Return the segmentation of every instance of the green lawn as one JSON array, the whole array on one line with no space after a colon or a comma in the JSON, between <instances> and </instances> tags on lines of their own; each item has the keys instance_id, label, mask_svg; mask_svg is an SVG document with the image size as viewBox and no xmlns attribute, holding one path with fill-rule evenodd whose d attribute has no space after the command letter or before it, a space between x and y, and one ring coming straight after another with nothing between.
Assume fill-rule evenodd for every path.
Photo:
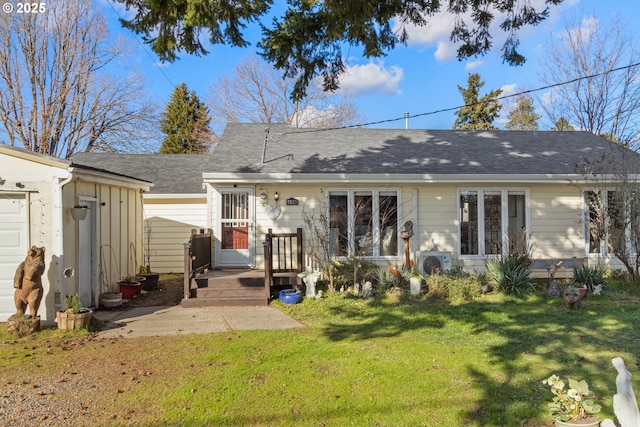
<instances>
[{"instance_id":1,"label":"green lawn","mask_svg":"<svg viewBox=\"0 0 640 427\"><path fill-rule=\"evenodd\" d=\"M36 338L13 339L3 335L4 344L0 349L0 374L18 377L30 368L53 373L69 368L99 370L105 365L94 361L101 358L118 359L124 370L148 369L153 373L136 383L127 385L126 391L103 397L117 410L135 402L136 409L126 417L96 418L103 425L314 426L551 426L545 405L552 395L541 382L552 374L585 379L601 399L603 417L613 418L612 400L616 373L610 359L621 355L633 375L635 389L640 391L640 327L640 299L617 294L588 297L579 310L568 310L561 301L534 295L521 299L492 295L466 303L453 304L410 297L389 297L366 300L337 296L290 306L274 302L286 312L309 327L280 331L246 331L204 335L118 340L90 340L65 351L50 351L53 342L72 339L57 332L45 332Z\"/></svg>"}]
</instances>

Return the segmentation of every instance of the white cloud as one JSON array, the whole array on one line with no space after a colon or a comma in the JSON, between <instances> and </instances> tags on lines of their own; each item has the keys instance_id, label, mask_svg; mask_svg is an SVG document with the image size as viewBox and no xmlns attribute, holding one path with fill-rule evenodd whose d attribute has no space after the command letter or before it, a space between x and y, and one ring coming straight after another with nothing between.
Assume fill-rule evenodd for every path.
<instances>
[{"instance_id":1,"label":"white cloud","mask_svg":"<svg viewBox=\"0 0 640 427\"><path fill-rule=\"evenodd\" d=\"M512 95L516 93L517 84L513 84L503 85L500 89L502 90L501 97Z\"/></svg>"},{"instance_id":2,"label":"white cloud","mask_svg":"<svg viewBox=\"0 0 640 427\"><path fill-rule=\"evenodd\" d=\"M478 61L474 61L468 62L466 63L465 68L466 71L470 71L475 69L479 67L484 64L484 61L480 60L476 60Z\"/></svg>"},{"instance_id":3,"label":"white cloud","mask_svg":"<svg viewBox=\"0 0 640 427\"><path fill-rule=\"evenodd\" d=\"M446 11L446 6L442 6L441 11L431 17L427 17L427 24L423 26L405 25L404 27L408 35L407 46L422 49L430 49L435 48L434 56L438 61L447 62L456 59L458 46L449 39L457 18L455 14ZM508 36L500 27L507 15L491 10L494 15L489 31L492 37L492 51L499 52ZM564 9L561 5L550 7L551 15L549 20L554 20ZM518 36L524 39L536 27L526 26L519 29ZM546 7L545 0L530 0L531 6L541 11ZM459 16L470 28L474 26L471 13L469 12ZM466 65L468 71L476 67L482 62L475 60ZM399 32L402 28L397 19L394 24L394 31ZM566 0L565 3L572 5L580 0Z\"/></svg>"},{"instance_id":4,"label":"white cloud","mask_svg":"<svg viewBox=\"0 0 640 427\"><path fill-rule=\"evenodd\" d=\"M347 66L345 73L340 78L340 86L341 90L350 95L359 95L367 93L381 93L395 95L400 95L399 83L403 77L403 69L398 66L385 67L383 61L370 61L368 64Z\"/></svg>"}]
</instances>

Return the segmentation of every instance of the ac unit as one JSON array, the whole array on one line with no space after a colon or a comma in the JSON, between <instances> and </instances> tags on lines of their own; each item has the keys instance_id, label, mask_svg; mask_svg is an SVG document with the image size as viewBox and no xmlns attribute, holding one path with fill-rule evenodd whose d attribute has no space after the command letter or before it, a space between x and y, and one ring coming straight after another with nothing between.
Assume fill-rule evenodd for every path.
<instances>
[{"instance_id":1,"label":"ac unit","mask_svg":"<svg viewBox=\"0 0 640 427\"><path fill-rule=\"evenodd\" d=\"M442 272L451 271L451 252L441 252L429 251L427 252L422 252L420 259L420 265L421 271L423 275L428 276L432 274L437 271Z\"/></svg>"}]
</instances>

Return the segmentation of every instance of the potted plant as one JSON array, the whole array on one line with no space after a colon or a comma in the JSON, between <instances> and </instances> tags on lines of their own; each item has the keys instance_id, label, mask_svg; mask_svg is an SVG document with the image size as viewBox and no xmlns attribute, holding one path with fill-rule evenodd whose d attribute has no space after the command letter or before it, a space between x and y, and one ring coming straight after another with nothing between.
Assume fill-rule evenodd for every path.
<instances>
[{"instance_id":1,"label":"potted plant","mask_svg":"<svg viewBox=\"0 0 640 427\"><path fill-rule=\"evenodd\" d=\"M556 427L567 426L594 427L600 426L600 420L594 415L600 412L601 406L593 401L593 392L589 390L588 384L585 380L579 381L568 378L568 385L556 375L552 375L547 379L542 382L549 387L554 396L553 401L548 403L550 413L555 419Z\"/></svg>"},{"instance_id":2,"label":"potted plant","mask_svg":"<svg viewBox=\"0 0 640 427\"><path fill-rule=\"evenodd\" d=\"M136 276L126 276L124 279L118 282L119 287L122 294L122 299L133 299L136 295L140 293L142 286L140 282L138 281Z\"/></svg>"},{"instance_id":3,"label":"potted plant","mask_svg":"<svg viewBox=\"0 0 640 427\"><path fill-rule=\"evenodd\" d=\"M150 266L146 266L140 265L139 268L139 276L145 278L145 280L143 283L143 289L147 291L154 290L158 288L159 274L151 272Z\"/></svg>"},{"instance_id":4,"label":"potted plant","mask_svg":"<svg viewBox=\"0 0 640 427\"><path fill-rule=\"evenodd\" d=\"M87 329L89 327L92 317L93 311L87 308L81 307L79 297L77 293L65 296L65 304L64 311L57 311L56 321L58 325L58 329L65 330L79 329L83 328Z\"/></svg>"}]
</instances>

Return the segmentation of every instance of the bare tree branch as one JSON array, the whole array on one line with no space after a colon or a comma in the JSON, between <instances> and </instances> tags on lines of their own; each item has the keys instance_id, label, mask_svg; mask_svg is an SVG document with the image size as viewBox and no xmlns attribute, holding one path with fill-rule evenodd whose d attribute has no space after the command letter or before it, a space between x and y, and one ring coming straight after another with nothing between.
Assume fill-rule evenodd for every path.
<instances>
[{"instance_id":1,"label":"bare tree branch","mask_svg":"<svg viewBox=\"0 0 640 427\"><path fill-rule=\"evenodd\" d=\"M79 151L129 151L138 149L155 125L154 115L155 109L145 98L141 77L135 73L113 75L109 72L118 68L119 62L125 60L129 50L123 41L110 38L104 17L94 10L90 0L69 0L62 2L47 3L47 12L40 14L0 14L0 123L10 145L21 143L28 150L66 158Z\"/></svg>"},{"instance_id":2,"label":"bare tree branch","mask_svg":"<svg viewBox=\"0 0 640 427\"><path fill-rule=\"evenodd\" d=\"M233 77L221 77L218 82L212 85L207 100L216 128L221 129L229 122L280 123L285 123L292 127L317 127L321 128L336 127L353 124L362 120L355 104L339 96L323 91L319 82L308 89L306 98L295 102L289 97L295 83L294 79L286 78L271 66L259 60L258 56L252 55L236 67Z\"/></svg>"}]
</instances>

